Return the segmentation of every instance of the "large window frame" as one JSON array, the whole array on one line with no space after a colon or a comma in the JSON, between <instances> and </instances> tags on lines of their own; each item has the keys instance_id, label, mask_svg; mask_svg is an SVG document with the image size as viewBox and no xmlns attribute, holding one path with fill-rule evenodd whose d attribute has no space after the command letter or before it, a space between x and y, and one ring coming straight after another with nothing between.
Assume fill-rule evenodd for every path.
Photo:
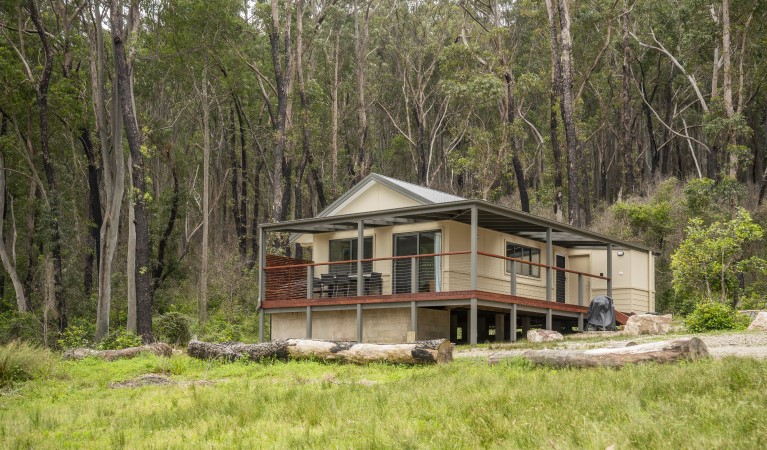
<instances>
[{"instance_id":1,"label":"large window frame","mask_svg":"<svg viewBox=\"0 0 767 450\"><path fill-rule=\"evenodd\" d=\"M541 249L523 245L515 242L505 241L505 256L519 260L540 264ZM518 262L516 264L516 274L527 277L540 279L540 266ZM511 274L511 261L506 261L505 274Z\"/></svg>"},{"instance_id":2,"label":"large window frame","mask_svg":"<svg viewBox=\"0 0 767 450\"><path fill-rule=\"evenodd\" d=\"M329 241L329 262L344 261L352 261L358 259L357 242L357 238L335 239ZM328 267L331 274L344 274L357 275L357 265L355 261L347 264L333 264ZM373 237L365 236L363 244L363 255L362 259L369 259L373 258ZM362 263L363 267L363 273L368 273L372 272L373 266L373 261L366 261Z\"/></svg>"}]
</instances>

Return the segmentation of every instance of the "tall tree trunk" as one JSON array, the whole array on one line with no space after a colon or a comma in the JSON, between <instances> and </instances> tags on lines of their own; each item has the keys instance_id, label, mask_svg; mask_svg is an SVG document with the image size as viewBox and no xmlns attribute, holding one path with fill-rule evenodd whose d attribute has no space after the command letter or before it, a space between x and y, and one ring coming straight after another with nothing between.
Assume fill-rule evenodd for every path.
<instances>
[{"instance_id":1,"label":"tall tree trunk","mask_svg":"<svg viewBox=\"0 0 767 450\"><path fill-rule=\"evenodd\" d=\"M125 46L129 34L124 30L120 0L111 0L111 13L112 37L117 74L117 83L123 122L131 156L132 173L136 235L136 312L137 332L147 344L152 341L152 319L151 274L149 256L149 244L148 221L146 206L146 191L144 160L141 150L141 136L134 108L131 74ZM131 6L132 16L138 18L138 0L132 0Z\"/></svg>"},{"instance_id":2,"label":"tall tree trunk","mask_svg":"<svg viewBox=\"0 0 767 450\"><path fill-rule=\"evenodd\" d=\"M370 166L370 155L366 148L368 129L367 104L365 95L366 87L366 75L365 71L368 45L368 31L370 3L366 0L362 7L364 11L360 12L360 8L355 0L354 11L355 43L356 77L357 85L357 145L354 166L355 173L353 183L357 183L368 174ZM424 176L418 179L425 178L425 170L423 170Z\"/></svg>"},{"instance_id":3,"label":"tall tree trunk","mask_svg":"<svg viewBox=\"0 0 767 450\"><path fill-rule=\"evenodd\" d=\"M173 188L171 204L167 223L159 242L157 254L157 262L153 270L153 277L152 292L156 291L169 272L167 271L165 262L168 244L170 241L178 213L180 197L180 190L178 173L175 162L169 149L167 149L165 154L167 165L171 172Z\"/></svg>"},{"instance_id":4,"label":"tall tree trunk","mask_svg":"<svg viewBox=\"0 0 767 450\"><path fill-rule=\"evenodd\" d=\"M564 126L567 151L568 197L568 218L571 225L582 226L580 206L580 176L586 174L580 174L578 169L579 147L575 127L573 97L573 85L572 40L570 32L570 16L568 6L568 0L558 0L561 41L561 98L561 112Z\"/></svg>"},{"instance_id":5,"label":"tall tree trunk","mask_svg":"<svg viewBox=\"0 0 767 450\"><path fill-rule=\"evenodd\" d=\"M285 195L286 183L289 190L289 183L285 182L284 170L286 163L285 151L287 138L286 133L286 124L288 97L288 87L290 83L292 54L291 45L291 0L284 1L285 17L284 36L284 65L282 55L280 41L282 36L279 13L280 2L276 0L271 0L271 26L269 32L271 51L277 95L277 117L273 124L274 130L273 167L272 171L273 191L271 220L280 221L285 219L286 208Z\"/></svg>"},{"instance_id":6,"label":"tall tree trunk","mask_svg":"<svg viewBox=\"0 0 767 450\"><path fill-rule=\"evenodd\" d=\"M223 141L227 150L231 172L230 178L232 199L231 206L232 214L237 242L238 247L242 258L246 257L247 246L245 240L246 231L241 226L241 217L243 214L240 210L240 197L241 174L237 151L237 128L235 122L235 108L230 108L229 114L228 125L223 127L224 136Z\"/></svg>"},{"instance_id":7,"label":"tall tree trunk","mask_svg":"<svg viewBox=\"0 0 767 450\"><path fill-rule=\"evenodd\" d=\"M563 222L563 197L562 186L563 182L562 165L562 154L558 138L558 123L557 114L560 108L559 103L559 98L561 90L561 66L560 51L556 13L556 9L553 3L554 0L546 0L546 4L549 22L551 53L551 80L550 103L550 138L554 168L555 166L554 181L555 194L554 203L554 212L557 221Z\"/></svg>"},{"instance_id":8,"label":"tall tree trunk","mask_svg":"<svg viewBox=\"0 0 767 450\"><path fill-rule=\"evenodd\" d=\"M731 51L729 0L722 0L722 28L723 70L723 97L725 110L728 120L732 121L735 114L733 104ZM734 126L731 122L727 128L727 146L725 154L728 155L729 163L729 177L733 179L737 179L739 162L736 148L737 144Z\"/></svg>"},{"instance_id":9,"label":"tall tree trunk","mask_svg":"<svg viewBox=\"0 0 767 450\"><path fill-rule=\"evenodd\" d=\"M209 219L210 175L210 141L209 108L207 72L207 66L204 66L202 76L202 94L201 98L202 104L203 148L203 188L202 211L202 237L201 260L200 282L198 302L198 311L200 323L204 324L207 319L207 309L208 297L207 299L209 236Z\"/></svg>"},{"instance_id":10,"label":"tall tree trunk","mask_svg":"<svg viewBox=\"0 0 767 450\"><path fill-rule=\"evenodd\" d=\"M28 198L30 202L26 223L26 241L24 246L26 251L27 259L26 272L24 277L23 286L25 292L32 293L35 269L35 264L38 260L34 236L37 224L37 205L40 199L40 188L36 180L30 180Z\"/></svg>"},{"instance_id":11,"label":"tall tree trunk","mask_svg":"<svg viewBox=\"0 0 767 450\"><path fill-rule=\"evenodd\" d=\"M84 127L81 130L80 140L88 162L87 170L88 176L89 198L89 221L88 227L92 248L87 251L84 264L83 287L83 292L86 298L90 297L92 291L94 262L98 267L100 258L99 250L100 248L100 231L102 223L101 203L98 176L98 171L95 152L94 152L89 130Z\"/></svg>"},{"instance_id":12,"label":"tall tree trunk","mask_svg":"<svg viewBox=\"0 0 767 450\"><path fill-rule=\"evenodd\" d=\"M333 67L333 80L331 86L331 140L332 162L331 172L332 174L332 192L333 196L338 195L338 117L339 113L338 106L338 88L340 83L339 74L339 61L340 37L341 31L340 29L335 32Z\"/></svg>"},{"instance_id":13,"label":"tall tree trunk","mask_svg":"<svg viewBox=\"0 0 767 450\"><path fill-rule=\"evenodd\" d=\"M135 203L133 183L133 169L132 158L129 153L128 158L128 184L129 192L127 204L128 210L128 224L126 271L127 299L127 330L137 334L137 308L136 285L136 232L135 209ZM119 123L122 124L121 118Z\"/></svg>"},{"instance_id":14,"label":"tall tree trunk","mask_svg":"<svg viewBox=\"0 0 767 450\"><path fill-rule=\"evenodd\" d=\"M43 158L45 175L48 186L48 194L49 208L51 213L50 230L51 234L50 251L53 261L53 290L54 306L58 319L58 329L63 332L67 326L67 313L62 291L62 264L59 204L59 197L54 166L49 146L48 101L48 93L53 65L53 55L48 36L41 19L38 7L34 0L28 0L28 6L31 18L42 45L44 56L44 65L42 73L36 86L36 93L40 130L40 146Z\"/></svg>"},{"instance_id":15,"label":"tall tree trunk","mask_svg":"<svg viewBox=\"0 0 767 450\"><path fill-rule=\"evenodd\" d=\"M631 122L632 109L631 104L630 58L629 31L628 25L629 19L629 8L627 0L623 0L623 10L621 19L622 29L622 42L623 52L622 73L621 112L623 159L623 189L626 194L634 193L635 189L635 175L633 143L633 128Z\"/></svg>"},{"instance_id":16,"label":"tall tree trunk","mask_svg":"<svg viewBox=\"0 0 767 450\"><path fill-rule=\"evenodd\" d=\"M105 103L106 91L105 72L106 62L100 6L96 2L91 13L91 26L89 30L91 81L94 114L101 152L101 171L105 197L103 218L100 229L98 273L98 295L96 333L96 341L102 339L108 334L111 303L111 284L112 264L119 237L120 214L125 188L125 164L122 143L122 126L119 96L115 85L113 90L111 116L112 136L111 146L107 134L108 123ZM135 333L135 306L131 312L131 304L129 301L128 312L128 328ZM133 325L131 329L131 318Z\"/></svg>"},{"instance_id":17,"label":"tall tree trunk","mask_svg":"<svg viewBox=\"0 0 767 450\"><path fill-rule=\"evenodd\" d=\"M529 196L524 171L519 156L519 144L513 130L508 138L511 145L512 162L512 166L515 176L519 193L521 211L529 213L530 211ZM512 130L516 116L516 108L515 99L513 95L513 76L510 71L505 74L504 78L506 86L506 115L505 119L508 125L510 130Z\"/></svg>"},{"instance_id":18,"label":"tall tree trunk","mask_svg":"<svg viewBox=\"0 0 767 450\"><path fill-rule=\"evenodd\" d=\"M299 85L299 93L301 108L302 155L296 167L294 197L295 195L294 212L294 218L297 219L304 217L303 204L302 185L306 166L309 159L310 147L309 110L309 106L305 88L305 83L303 65L304 46L303 41L303 26L304 0L298 0L296 14L296 47L297 49L295 61L297 74ZM295 257L302 260L302 248L298 244L295 249Z\"/></svg>"},{"instance_id":19,"label":"tall tree trunk","mask_svg":"<svg viewBox=\"0 0 767 450\"><path fill-rule=\"evenodd\" d=\"M0 153L0 256L4 269L8 273L13 285L16 297L17 309L20 313L30 311L31 307L29 300L25 293L23 285L16 269L15 252L15 225L14 223L12 237L10 241L10 249L6 246L4 234L4 227L7 215L5 206L7 195L7 190L5 174L4 151ZM6 126L5 117L3 114L2 132L0 132L0 137L5 135Z\"/></svg>"}]
</instances>

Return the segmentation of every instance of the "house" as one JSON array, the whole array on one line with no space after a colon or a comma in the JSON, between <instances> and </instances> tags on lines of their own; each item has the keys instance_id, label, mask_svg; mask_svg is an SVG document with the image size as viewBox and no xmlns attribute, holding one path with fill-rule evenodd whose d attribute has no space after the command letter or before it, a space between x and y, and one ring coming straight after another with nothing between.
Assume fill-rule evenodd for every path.
<instances>
[{"instance_id":1,"label":"house","mask_svg":"<svg viewBox=\"0 0 767 450\"><path fill-rule=\"evenodd\" d=\"M515 341L518 331L536 327L564 330L582 329L584 314L591 298L602 294L614 298L618 323L624 323L628 314L655 311L654 254L650 249L480 200L471 200L377 174L370 174L314 218L263 224L259 228L260 305L261 337L263 341L265 320L270 319L270 339L295 337L372 342L402 342L415 339L449 338L453 342ZM289 233L291 242L299 244L312 259L303 260L267 254L265 243L271 233Z\"/></svg>"}]
</instances>

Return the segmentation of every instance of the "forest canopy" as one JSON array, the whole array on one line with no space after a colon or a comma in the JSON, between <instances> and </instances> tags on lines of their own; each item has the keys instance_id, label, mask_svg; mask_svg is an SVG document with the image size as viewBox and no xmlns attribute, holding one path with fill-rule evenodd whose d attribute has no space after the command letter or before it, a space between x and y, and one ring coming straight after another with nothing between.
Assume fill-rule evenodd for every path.
<instances>
[{"instance_id":1,"label":"forest canopy","mask_svg":"<svg viewBox=\"0 0 767 450\"><path fill-rule=\"evenodd\" d=\"M688 313L695 298L690 289L674 289L671 255L691 233L704 240L707 229L745 216L761 229L767 224L764 202L767 186L766 3L687 0L456 0L434 1L384 0L215 0L0 0L0 257L0 338L23 337L53 345L61 338L102 340L125 329L153 341L156 318L194 318L195 333L230 341L255 331L257 225L264 222L311 217L372 171L470 198L483 199L651 246L659 252L657 281L658 309ZM760 260L749 270L719 276L721 300L735 306L765 306L764 239L752 239L747 247L734 250L730 268ZM271 241L276 250L300 256L301 249Z\"/></svg>"}]
</instances>

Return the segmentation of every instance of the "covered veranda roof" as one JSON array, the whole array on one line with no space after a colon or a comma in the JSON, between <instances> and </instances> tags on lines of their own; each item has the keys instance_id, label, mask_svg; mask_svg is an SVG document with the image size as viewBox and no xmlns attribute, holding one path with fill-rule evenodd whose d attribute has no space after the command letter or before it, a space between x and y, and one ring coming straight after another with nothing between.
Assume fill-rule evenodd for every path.
<instances>
[{"instance_id":1,"label":"covered veranda roof","mask_svg":"<svg viewBox=\"0 0 767 450\"><path fill-rule=\"evenodd\" d=\"M300 234L313 234L357 229L359 222L363 221L365 228L449 220L471 225L471 208L477 207L478 227L522 237L541 242L546 242L547 229L552 229L551 238L554 245L567 248L603 248L610 244L616 247L650 252L654 250L639 245L622 241L583 229L547 219L480 200L461 200L459 201L341 215L262 224L258 226L267 232L288 232Z\"/></svg>"}]
</instances>

